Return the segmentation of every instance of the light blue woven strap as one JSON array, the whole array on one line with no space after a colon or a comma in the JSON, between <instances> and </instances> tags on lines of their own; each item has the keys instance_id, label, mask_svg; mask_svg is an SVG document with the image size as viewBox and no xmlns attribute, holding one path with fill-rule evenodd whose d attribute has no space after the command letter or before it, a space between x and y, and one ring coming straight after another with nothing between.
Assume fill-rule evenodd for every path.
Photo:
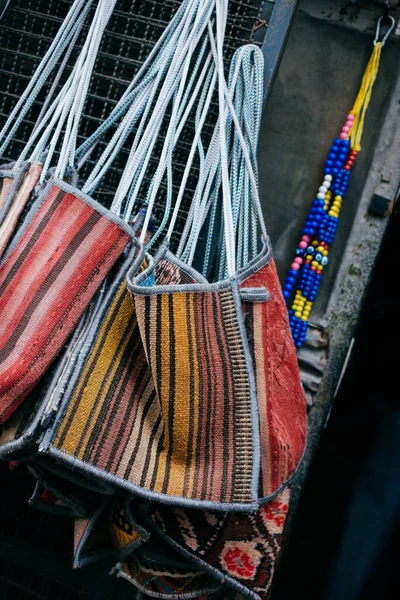
<instances>
[{"instance_id":1,"label":"light blue woven strap","mask_svg":"<svg viewBox=\"0 0 400 600\"><path fill-rule=\"evenodd\" d=\"M93 0L75 0L49 48L40 62L29 83L10 114L0 133L0 156L4 153L19 126L43 87L47 82L50 74L65 51L67 49L67 54L72 50L72 46L76 43L79 33L91 7ZM51 88L50 95L54 93L55 88ZM38 123L44 115L41 112ZM60 70L61 66L58 77L61 76Z\"/></svg>"},{"instance_id":2,"label":"light blue woven strap","mask_svg":"<svg viewBox=\"0 0 400 600\"><path fill-rule=\"evenodd\" d=\"M41 176L41 183L45 180L56 150L61 144L59 157L55 166L54 173L55 177L63 177L68 166L73 166L78 128L88 90L90 80L101 39L114 7L116 0L99 0L82 48L76 61L72 72L56 97L51 103L39 124L30 138L18 162L28 157L32 163L43 160L43 166Z\"/></svg>"},{"instance_id":3,"label":"light blue woven strap","mask_svg":"<svg viewBox=\"0 0 400 600\"><path fill-rule=\"evenodd\" d=\"M189 4L190 0L184 0L171 21L157 42L128 87L108 117L90 137L77 149L75 158L78 163L82 159L104 133L107 131L124 116L134 101L137 95L140 86L145 87L149 79L153 79L160 69L160 64L164 69L168 66L165 52L168 48L171 41L171 37L182 22L182 17Z\"/></svg>"},{"instance_id":4,"label":"light blue woven strap","mask_svg":"<svg viewBox=\"0 0 400 600\"><path fill-rule=\"evenodd\" d=\"M247 45L239 49L234 55L231 64L228 87L224 93L224 111L229 187L229 199L232 210L232 226L235 249L235 271L245 265L257 254L260 230L266 236L258 192L256 152L262 110L263 88L263 57L261 52L255 45ZM222 204L222 180L220 130L218 122L207 151L203 171L200 177L178 249L178 256L185 262L192 264L195 255L200 233L208 217L209 218L205 244L203 266L203 274L208 275L213 248L218 241L217 279L224 279L228 274L226 229Z\"/></svg>"}]
</instances>

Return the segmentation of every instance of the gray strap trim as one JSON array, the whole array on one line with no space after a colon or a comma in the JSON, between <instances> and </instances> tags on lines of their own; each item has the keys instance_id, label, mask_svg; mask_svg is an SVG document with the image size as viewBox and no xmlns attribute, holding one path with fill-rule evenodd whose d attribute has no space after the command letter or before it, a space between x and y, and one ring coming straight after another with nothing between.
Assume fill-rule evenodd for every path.
<instances>
[{"instance_id":1,"label":"gray strap trim","mask_svg":"<svg viewBox=\"0 0 400 600\"><path fill-rule=\"evenodd\" d=\"M258 288L244 288L240 289L240 297L242 301L247 302L267 302L270 298L270 294L268 290L264 287L260 287Z\"/></svg>"}]
</instances>

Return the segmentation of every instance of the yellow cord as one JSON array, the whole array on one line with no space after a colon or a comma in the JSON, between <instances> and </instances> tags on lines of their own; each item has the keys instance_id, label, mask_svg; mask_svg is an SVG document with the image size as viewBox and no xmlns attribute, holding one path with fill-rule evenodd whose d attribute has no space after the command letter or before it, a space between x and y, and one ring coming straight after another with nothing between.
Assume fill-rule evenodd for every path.
<instances>
[{"instance_id":1,"label":"yellow cord","mask_svg":"<svg viewBox=\"0 0 400 600\"><path fill-rule=\"evenodd\" d=\"M366 112L370 101L373 86L378 72L382 46L382 42L377 42L375 46L365 72L363 78L359 92L351 112L355 116L349 137L352 149L358 152L361 148L361 140Z\"/></svg>"}]
</instances>

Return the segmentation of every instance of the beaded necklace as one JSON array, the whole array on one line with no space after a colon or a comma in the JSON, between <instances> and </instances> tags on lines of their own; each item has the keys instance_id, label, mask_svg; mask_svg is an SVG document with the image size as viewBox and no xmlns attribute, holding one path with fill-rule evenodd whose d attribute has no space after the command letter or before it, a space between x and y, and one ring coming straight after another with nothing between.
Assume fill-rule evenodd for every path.
<instances>
[{"instance_id":1,"label":"beaded necklace","mask_svg":"<svg viewBox=\"0 0 400 600\"><path fill-rule=\"evenodd\" d=\"M305 341L310 313L317 294L323 272L328 263L330 248L334 240L339 222L340 211L350 180L352 169L359 152L366 111L371 97L372 88L378 72L381 50L394 26L394 19L390 16L391 25L381 42L377 41L383 16L378 21L374 43L374 49L365 72L359 92L353 107L348 115L338 138L334 140L325 163L323 180L306 219L302 233L302 237L298 245L283 288L283 294L289 309L289 319L294 342L297 348L301 347Z\"/></svg>"}]
</instances>

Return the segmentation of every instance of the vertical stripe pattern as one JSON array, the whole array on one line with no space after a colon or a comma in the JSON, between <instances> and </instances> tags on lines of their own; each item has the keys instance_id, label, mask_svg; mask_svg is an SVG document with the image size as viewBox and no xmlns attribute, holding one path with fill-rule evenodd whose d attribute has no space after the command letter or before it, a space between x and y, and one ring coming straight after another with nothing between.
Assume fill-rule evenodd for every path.
<instances>
[{"instance_id":1,"label":"vertical stripe pattern","mask_svg":"<svg viewBox=\"0 0 400 600\"><path fill-rule=\"evenodd\" d=\"M253 446L249 383L242 340L239 330L233 294L231 288L217 292L196 292L132 296L123 280L95 332L91 351L72 393L68 406L53 437L53 447L81 461L148 491L200 501L231 503L252 503ZM176 264L169 271L176 277Z\"/></svg>"},{"instance_id":2,"label":"vertical stripe pattern","mask_svg":"<svg viewBox=\"0 0 400 600\"><path fill-rule=\"evenodd\" d=\"M16 409L44 373L66 340L103 279L130 240L129 234L119 225L84 200L54 185L47 190L44 199L15 248L0 267L0 423L4 422Z\"/></svg>"},{"instance_id":3,"label":"vertical stripe pattern","mask_svg":"<svg viewBox=\"0 0 400 600\"><path fill-rule=\"evenodd\" d=\"M306 440L306 404L304 392L301 383L295 348L293 343L288 320L288 316L274 262L272 260L257 272L242 283L240 287L265 287L270 293L270 299L265 302L256 303L244 302L243 307L248 337L255 367L260 427L262 488L260 492L262 497L267 497L274 493L295 471L304 452Z\"/></svg>"}]
</instances>

